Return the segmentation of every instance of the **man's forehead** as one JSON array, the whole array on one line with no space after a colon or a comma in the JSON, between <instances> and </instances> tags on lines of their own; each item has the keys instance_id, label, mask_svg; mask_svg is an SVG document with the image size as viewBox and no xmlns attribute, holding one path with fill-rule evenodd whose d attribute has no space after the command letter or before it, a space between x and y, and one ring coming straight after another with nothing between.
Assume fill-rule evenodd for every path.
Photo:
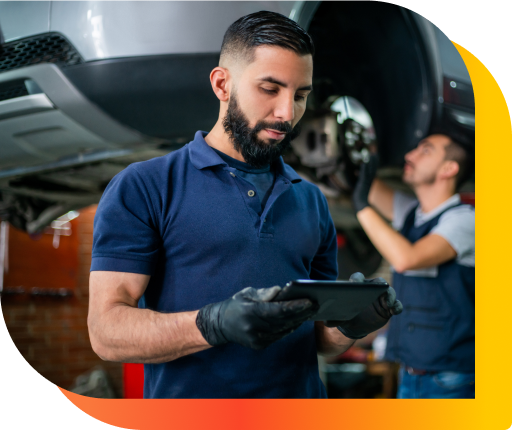
<instances>
[{"instance_id":1,"label":"man's forehead","mask_svg":"<svg viewBox=\"0 0 512 430\"><path fill-rule=\"evenodd\" d=\"M434 148L441 147L445 148L444 147L450 143L450 139L448 136L440 134L433 134L435 135L430 135L426 137L419 142L418 146L428 146Z\"/></svg>"},{"instance_id":2,"label":"man's forehead","mask_svg":"<svg viewBox=\"0 0 512 430\"><path fill-rule=\"evenodd\" d=\"M280 83L295 84L302 86L312 85L312 79L313 63L311 54L304 55L300 55L290 50L276 46L268 45L264 45L255 48L253 61L246 65L247 70L255 78L261 80L269 77ZM294 81L300 80L300 82L285 82L291 79Z\"/></svg>"}]
</instances>

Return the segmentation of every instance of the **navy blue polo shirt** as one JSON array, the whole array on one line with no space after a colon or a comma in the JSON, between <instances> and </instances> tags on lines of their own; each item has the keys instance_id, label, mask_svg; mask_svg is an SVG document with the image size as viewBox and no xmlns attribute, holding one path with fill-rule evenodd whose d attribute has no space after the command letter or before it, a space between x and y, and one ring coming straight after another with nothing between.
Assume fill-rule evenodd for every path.
<instances>
[{"instance_id":1,"label":"navy blue polo shirt","mask_svg":"<svg viewBox=\"0 0 512 430\"><path fill-rule=\"evenodd\" d=\"M271 193L275 177L274 172L270 165L265 166L261 168L256 168L244 162L235 159L214 148L213 148L216 153L231 167L235 168L237 170L236 175L246 180L255 187L255 191L260 201L261 207L260 213L264 210L266 202Z\"/></svg>"},{"instance_id":2,"label":"navy blue polo shirt","mask_svg":"<svg viewBox=\"0 0 512 430\"><path fill-rule=\"evenodd\" d=\"M315 185L303 180L280 157L272 166L276 175L273 188L263 210L251 184L237 176L236 170L228 165L204 140L205 132L197 132L193 141L168 155L131 165L113 178L101 198L94 221L94 237L91 270L130 272L151 275L150 282L138 306L161 312L180 312L196 310L207 304L225 300L245 287L264 288L284 284L293 279L335 280L337 276L336 235L325 197ZM145 365L144 397L149 398L325 398L325 389L319 378L313 322L306 322L298 330L263 350L257 351L232 343L212 348L165 363Z\"/></svg>"}]
</instances>

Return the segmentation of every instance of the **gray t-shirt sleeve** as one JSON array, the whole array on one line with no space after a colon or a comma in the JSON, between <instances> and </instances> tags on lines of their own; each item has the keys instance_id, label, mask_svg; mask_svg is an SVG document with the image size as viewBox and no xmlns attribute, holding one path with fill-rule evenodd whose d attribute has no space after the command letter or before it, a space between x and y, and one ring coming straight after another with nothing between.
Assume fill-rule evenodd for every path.
<instances>
[{"instance_id":1,"label":"gray t-shirt sleeve","mask_svg":"<svg viewBox=\"0 0 512 430\"><path fill-rule=\"evenodd\" d=\"M458 206L446 212L441 216L437 225L431 230L430 234L436 234L446 239L457 253L457 261L462 265L475 267L475 213L474 209L468 206Z\"/></svg>"},{"instance_id":2,"label":"gray t-shirt sleeve","mask_svg":"<svg viewBox=\"0 0 512 430\"><path fill-rule=\"evenodd\" d=\"M399 191L395 191L393 198L393 218L392 225L395 230L401 230L405 221L406 217L413 208L418 204L418 200L412 196Z\"/></svg>"}]
</instances>

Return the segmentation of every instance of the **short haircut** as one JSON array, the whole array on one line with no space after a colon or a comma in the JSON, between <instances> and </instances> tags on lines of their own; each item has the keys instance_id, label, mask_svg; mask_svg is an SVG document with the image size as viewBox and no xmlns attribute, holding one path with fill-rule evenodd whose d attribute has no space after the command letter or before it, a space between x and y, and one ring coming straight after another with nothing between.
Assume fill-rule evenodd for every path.
<instances>
[{"instance_id":1,"label":"short haircut","mask_svg":"<svg viewBox=\"0 0 512 430\"><path fill-rule=\"evenodd\" d=\"M314 44L309 34L304 30L294 21L281 14L267 11L260 11L242 17L229 26L225 34L222 45L220 58L221 62L227 57L232 57L238 60L244 60L250 62L254 61L254 50L259 46L264 45L277 46L292 51L301 56L308 55L314 55Z\"/></svg>"},{"instance_id":2,"label":"short haircut","mask_svg":"<svg viewBox=\"0 0 512 430\"><path fill-rule=\"evenodd\" d=\"M445 147L445 160L456 161L459 167L459 171L455 178L456 180L456 189L459 189L462 184L471 178L474 172L474 165L475 161L474 150L474 132L468 131L463 133L459 131L450 129L439 129L430 134L438 134L446 136L449 140L449 142Z\"/></svg>"}]
</instances>

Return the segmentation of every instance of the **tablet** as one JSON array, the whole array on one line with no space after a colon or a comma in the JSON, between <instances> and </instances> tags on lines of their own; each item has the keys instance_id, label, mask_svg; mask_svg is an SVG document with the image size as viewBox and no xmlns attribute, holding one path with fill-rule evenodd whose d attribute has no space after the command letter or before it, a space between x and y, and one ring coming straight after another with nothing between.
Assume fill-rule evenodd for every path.
<instances>
[{"instance_id":1,"label":"tablet","mask_svg":"<svg viewBox=\"0 0 512 430\"><path fill-rule=\"evenodd\" d=\"M349 320L354 317L386 291L389 286L387 282L371 281L358 282L352 281L327 281L305 280L295 280L288 283L283 289L272 301L280 301L307 298L320 305L318 312L309 319L317 321L342 320Z\"/></svg>"}]
</instances>

